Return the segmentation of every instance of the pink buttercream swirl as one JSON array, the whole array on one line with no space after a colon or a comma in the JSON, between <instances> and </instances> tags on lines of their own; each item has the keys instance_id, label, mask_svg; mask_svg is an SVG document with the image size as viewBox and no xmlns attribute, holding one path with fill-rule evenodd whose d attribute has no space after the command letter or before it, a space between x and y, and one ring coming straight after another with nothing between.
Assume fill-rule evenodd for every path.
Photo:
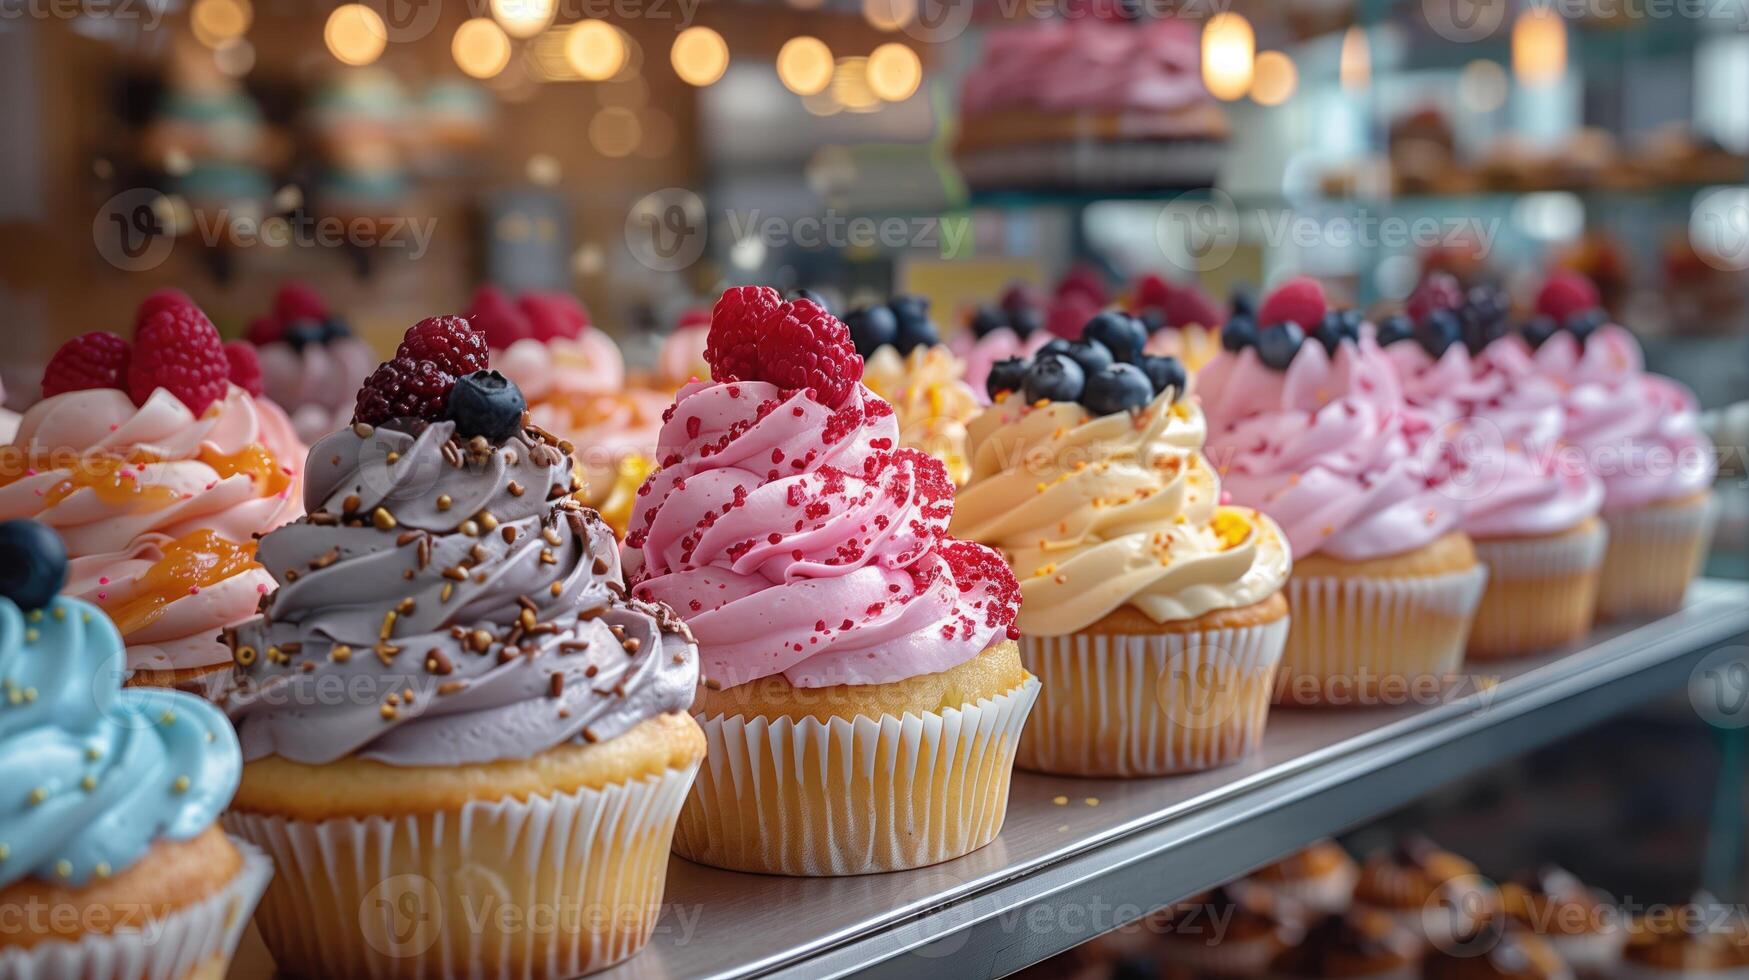
<instances>
[{"instance_id":1,"label":"pink buttercream swirl","mask_svg":"<svg viewBox=\"0 0 1749 980\"><path fill-rule=\"evenodd\" d=\"M663 465L641 489L624 552L628 581L639 596L667 602L685 618L699 641L704 676L711 685L732 686L780 673L798 687L884 683L952 668L1009 634L1018 608L1018 587L1000 556L987 548L947 537L954 491L938 461L901 447L893 408L859 384L836 411L813 400L807 392L785 392L766 382L691 383L681 390L660 436Z\"/></svg>"},{"instance_id":2,"label":"pink buttercream swirl","mask_svg":"<svg viewBox=\"0 0 1749 980\"><path fill-rule=\"evenodd\" d=\"M999 327L980 337L974 336L969 330L953 338L949 344L950 349L965 363L965 381L973 390L980 404L989 405L990 400L987 390L987 378L995 362L1014 357L1030 358L1055 336L1044 330L1039 330L1024 340L1010 327Z\"/></svg>"},{"instance_id":3,"label":"pink buttercream swirl","mask_svg":"<svg viewBox=\"0 0 1749 980\"><path fill-rule=\"evenodd\" d=\"M1220 354L1198 374L1194 383L1210 427L1206 450L1233 501L1264 511L1284 529L1296 558L1323 551L1339 559L1354 561L1406 553L1435 540L1458 525L1460 506L1433 487L1415 447L1429 420L1407 406L1392 366L1372 339L1364 335L1358 345L1345 341L1332 359L1317 342L1306 342L1284 372L1265 367L1252 348Z\"/></svg>"},{"instance_id":4,"label":"pink buttercream swirl","mask_svg":"<svg viewBox=\"0 0 1749 980\"><path fill-rule=\"evenodd\" d=\"M546 341L528 338L517 340L508 347L491 351L491 366L516 383L531 402L554 398L614 394L625 386L625 366L621 351L611 337L597 328L584 327L576 337L556 337Z\"/></svg>"},{"instance_id":5,"label":"pink buttercream swirl","mask_svg":"<svg viewBox=\"0 0 1749 980\"><path fill-rule=\"evenodd\" d=\"M1504 404L1546 411L1551 402L1560 406L1562 424L1559 438L1572 446L1546 451L1559 456L1561 465L1586 468L1603 482L1605 513L1629 510L1702 492L1716 477L1717 463L1711 442L1700 429L1696 397L1688 388L1669 378L1645 372L1641 348L1631 333L1616 324L1599 328L1582 346L1570 332L1560 331L1533 352L1518 336L1494 343L1483 354L1490 367L1510 379Z\"/></svg>"},{"instance_id":6,"label":"pink buttercream swirl","mask_svg":"<svg viewBox=\"0 0 1749 980\"><path fill-rule=\"evenodd\" d=\"M378 358L367 344L353 337L341 337L326 343L309 343L300 350L283 340L257 346L266 396L288 412L298 437L305 442L313 442L347 425L353 413L358 388L375 367Z\"/></svg>"},{"instance_id":7,"label":"pink buttercream swirl","mask_svg":"<svg viewBox=\"0 0 1749 980\"><path fill-rule=\"evenodd\" d=\"M25 413L5 463L9 467L30 459L49 460L49 467L28 470L0 489L0 519L31 518L54 528L65 541L71 561L65 593L112 609L138 593L140 579L161 556L165 543L194 531L209 529L233 543L245 543L303 515L301 481L305 452L285 414L275 405L231 385L225 398L198 418L168 390L159 389L138 409L124 392L111 389L72 391L42 401ZM274 584L264 569L252 568L168 604L156 620L126 637L131 669L169 670L228 662L231 654L217 639L220 630L253 616L261 595ZM150 457L135 469L140 485L168 491L169 503L131 510L119 509L90 488L81 488L53 503L44 502L69 477L78 459L100 454ZM255 444L265 448L292 478L286 489L263 497L246 472L224 477L200 457L203 450L222 456L234 455Z\"/></svg>"}]
</instances>

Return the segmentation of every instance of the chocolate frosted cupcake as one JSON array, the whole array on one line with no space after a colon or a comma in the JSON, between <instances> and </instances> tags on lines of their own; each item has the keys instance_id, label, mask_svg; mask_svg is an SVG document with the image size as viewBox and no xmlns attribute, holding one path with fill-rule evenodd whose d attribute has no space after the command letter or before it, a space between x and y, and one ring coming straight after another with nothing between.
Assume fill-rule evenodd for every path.
<instances>
[{"instance_id":1,"label":"chocolate frosted cupcake","mask_svg":"<svg viewBox=\"0 0 1749 980\"><path fill-rule=\"evenodd\" d=\"M1410 836L1400 840L1394 848L1372 854L1363 863L1354 893L1354 906L1388 913L1413 933L1435 946L1449 945L1459 937L1471 934L1499 908L1499 893L1492 884L1480 876L1472 863L1420 836Z\"/></svg>"},{"instance_id":2,"label":"chocolate frosted cupcake","mask_svg":"<svg viewBox=\"0 0 1749 980\"><path fill-rule=\"evenodd\" d=\"M1302 908L1247 880L1229 883L1176 904L1157 919L1163 933L1160 956L1164 964L1195 976L1230 977L1262 976L1273 959L1301 937L1305 922Z\"/></svg>"},{"instance_id":3,"label":"chocolate frosted cupcake","mask_svg":"<svg viewBox=\"0 0 1749 980\"><path fill-rule=\"evenodd\" d=\"M1421 954L1421 944L1418 938L1387 913L1368 910L1357 910L1347 913L1331 914L1311 926L1298 944L1276 956L1270 965L1269 976L1288 978L1366 978L1370 980L1409 980L1417 975Z\"/></svg>"},{"instance_id":4,"label":"chocolate frosted cupcake","mask_svg":"<svg viewBox=\"0 0 1749 980\"><path fill-rule=\"evenodd\" d=\"M1631 924L1622 962L1613 974L1621 980L1741 980L1749 976L1749 924L1738 907L1722 905L1710 895L1701 894L1686 905L1656 908Z\"/></svg>"},{"instance_id":5,"label":"chocolate frosted cupcake","mask_svg":"<svg viewBox=\"0 0 1749 980\"><path fill-rule=\"evenodd\" d=\"M1341 912L1349 908L1358 876L1358 866L1352 857L1334 840L1321 839L1294 853L1253 873L1248 880L1315 913Z\"/></svg>"},{"instance_id":6,"label":"chocolate frosted cupcake","mask_svg":"<svg viewBox=\"0 0 1749 980\"><path fill-rule=\"evenodd\" d=\"M306 518L261 540L259 558L279 582L256 619L230 632L238 685L226 701L247 761L228 826L271 850L283 872L259 916L262 933L282 969L302 975L448 975L459 964L497 963L506 976L578 975L624 959L646 942L657 916L673 825L704 748L698 728L685 713L698 677L695 649L683 625L663 606L626 599L612 532L576 499L569 447L526 425L521 392L484 366L484 342L458 317L421 322L360 393L358 424L321 440L312 451ZM553 928L536 931L505 916L470 926L469 911L497 907L562 910ZM409 369L442 384L401 384Z\"/></svg>"},{"instance_id":7,"label":"chocolate frosted cupcake","mask_svg":"<svg viewBox=\"0 0 1749 980\"><path fill-rule=\"evenodd\" d=\"M1502 909L1520 925L1542 936L1578 976L1588 978L1610 976L1619 963L1626 933L1613 906L1569 872L1552 865L1519 876L1501 886Z\"/></svg>"},{"instance_id":8,"label":"chocolate frosted cupcake","mask_svg":"<svg viewBox=\"0 0 1749 980\"><path fill-rule=\"evenodd\" d=\"M1572 980L1573 971L1543 938L1502 915L1477 921L1471 933L1457 937L1453 943L1441 945L1430 951L1423 965L1423 980Z\"/></svg>"}]
</instances>

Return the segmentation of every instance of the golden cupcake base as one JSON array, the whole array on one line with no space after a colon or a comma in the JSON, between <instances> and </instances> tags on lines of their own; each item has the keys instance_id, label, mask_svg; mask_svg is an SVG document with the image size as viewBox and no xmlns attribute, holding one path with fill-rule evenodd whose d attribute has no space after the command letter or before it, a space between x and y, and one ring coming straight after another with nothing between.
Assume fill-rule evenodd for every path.
<instances>
[{"instance_id":1,"label":"golden cupcake base","mask_svg":"<svg viewBox=\"0 0 1749 980\"><path fill-rule=\"evenodd\" d=\"M1544 536L1474 540L1478 558L1489 568L1489 579L1472 626L1465 655L1476 660L1502 659L1538 653L1571 643L1587 635L1595 618L1601 564L1607 536L1602 523L1594 517L1567 531Z\"/></svg>"},{"instance_id":2,"label":"golden cupcake base","mask_svg":"<svg viewBox=\"0 0 1749 980\"><path fill-rule=\"evenodd\" d=\"M1597 616L1602 619L1653 616L1672 612L1681 607L1689 584L1698 573L1706 556L1718 510L1710 490L1625 513L1604 516L1609 532L1609 544L1604 556L1597 602Z\"/></svg>"}]
</instances>

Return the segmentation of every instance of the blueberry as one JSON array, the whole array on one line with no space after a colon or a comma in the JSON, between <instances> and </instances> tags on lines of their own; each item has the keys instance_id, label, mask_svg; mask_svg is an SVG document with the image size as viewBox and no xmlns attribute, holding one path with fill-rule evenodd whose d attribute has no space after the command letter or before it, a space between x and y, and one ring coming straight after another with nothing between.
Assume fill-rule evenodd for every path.
<instances>
[{"instance_id":1,"label":"blueberry","mask_svg":"<svg viewBox=\"0 0 1749 980\"><path fill-rule=\"evenodd\" d=\"M1116 363L1088 377L1080 402L1092 413L1099 416L1109 415L1145 407L1154 398L1154 388L1148 377L1140 368L1128 363Z\"/></svg>"},{"instance_id":2,"label":"blueberry","mask_svg":"<svg viewBox=\"0 0 1749 980\"><path fill-rule=\"evenodd\" d=\"M926 297L914 294L899 294L893 296L888 304L895 314L901 318L908 316L915 318L928 318L930 302Z\"/></svg>"},{"instance_id":3,"label":"blueberry","mask_svg":"<svg viewBox=\"0 0 1749 980\"><path fill-rule=\"evenodd\" d=\"M907 354L917 346L932 346L939 343L939 332L928 314L928 302L918 297L896 297L889 306L897 322L897 336L893 342L901 354Z\"/></svg>"},{"instance_id":4,"label":"blueberry","mask_svg":"<svg viewBox=\"0 0 1749 980\"><path fill-rule=\"evenodd\" d=\"M464 438L482 436L494 444L501 443L520 431L527 405L523 394L515 384L496 371L478 371L457 379L449 397L446 417L455 423L457 433Z\"/></svg>"},{"instance_id":5,"label":"blueberry","mask_svg":"<svg viewBox=\"0 0 1749 980\"><path fill-rule=\"evenodd\" d=\"M1290 320L1269 327L1263 330L1257 342L1257 352L1264 365L1276 370L1285 370L1291 363L1306 339L1304 331L1298 323Z\"/></svg>"},{"instance_id":6,"label":"blueberry","mask_svg":"<svg viewBox=\"0 0 1749 980\"><path fill-rule=\"evenodd\" d=\"M994 362L986 381L986 389L992 400L1003 392L1018 391L1022 389L1031 362L1024 358L1013 357Z\"/></svg>"},{"instance_id":7,"label":"blueberry","mask_svg":"<svg viewBox=\"0 0 1749 980\"><path fill-rule=\"evenodd\" d=\"M1527 343L1534 349L1539 348L1557 332L1558 324L1553 318L1545 315L1538 315L1527 322L1522 328L1521 333Z\"/></svg>"},{"instance_id":8,"label":"blueberry","mask_svg":"<svg viewBox=\"0 0 1749 980\"><path fill-rule=\"evenodd\" d=\"M325 331L323 321L305 318L292 321L284 332L284 339L296 350L302 351L306 346L322 343Z\"/></svg>"},{"instance_id":9,"label":"blueberry","mask_svg":"<svg viewBox=\"0 0 1749 980\"><path fill-rule=\"evenodd\" d=\"M34 521L19 519L0 523L0 594L26 611L39 609L49 604L65 583L68 561L64 541L47 526Z\"/></svg>"},{"instance_id":10,"label":"blueberry","mask_svg":"<svg viewBox=\"0 0 1749 980\"><path fill-rule=\"evenodd\" d=\"M897 318L887 306L874 306L851 311L844 319L858 353L867 360L879 347L894 344L899 330Z\"/></svg>"},{"instance_id":11,"label":"blueberry","mask_svg":"<svg viewBox=\"0 0 1749 980\"><path fill-rule=\"evenodd\" d=\"M1497 338L1504 336L1506 329L1503 318L1472 308L1464 311L1460 316L1463 333L1463 342L1472 355L1478 354Z\"/></svg>"},{"instance_id":12,"label":"blueberry","mask_svg":"<svg viewBox=\"0 0 1749 980\"><path fill-rule=\"evenodd\" d=\"M1593 333L1607 321L1607 316L1603 310L1594 308L1576 313L1568 317L1564 325L1567 330L1572 333L1583 347L1589 336Z\"/></svg>"},{"instance_id":13,"label":"blueberry","mask_svg":"<svg viewBox=\"0 0 1749 980\"><path fill-rule=\"evenodd\" d=\"M1224 349L1235 354L1248 346L1253 346L1258 342L1259 332L1253 315L1241 315L1235 314L1221 329L1221 342Z\"/></svg>"},{"instance_id":14,"label":"blueberry","mask_svg":"<svg viewBox=\"0 0 1749 980\"><path fill-rule=\"evenodd\" d=\"M1168 388L1173 389L1175 401L1185 393L1188 379L1186 370L1178 357L1143 355L1138 365L1151 383L1156 395L1164 393Z\"/></svg>"},{"instance_id":15,"label":"blueberry","mask_svg":"<svg viewBox=\"0 0 1749 980\"><path fill-rule=\"evenodd\" d=\"M1027 372L1023 384L1024 393L1029 402L1044 400L1063 402L1078 401L1085 386L1086 374L1077 362L1065 354L1041 352Z\"/></svg>"},{"instance_id":16,"label":"blueberry","mask_svg":"<svg viewBox=\"0 0 1749 980\"><path fill-rule=\"evenodd\" d=\"M1009 316L1009 325L1020 338L1024 339L1029 337L1045 326L1045 314L1039 309L1032 307L1024 307L1010 311Z\"/></svg>"},{"instance_id":17,"label":"blueberry","mask_svg":"<svg viewBox=\"0 0 1749 980\"><path fill-rule=\"evenodd\" d=\"M1340 316L1342 327L1342 337L1358 340L1361 325L1365 320L1365 315L1361 310L1352 308L1340 311Z\"/></svg>"},{"instance_id":18,"label":"blueberry","mask_svg":"<svg viewBox=\"0 0 1749 980\"><path fill-rule=\"evenodd\" d=\"M1158 332L1166 327L1166 320L1163 312L1155 308L1150 308L1140 313L1139 318L1145 328L1150 335Z\"/></svg>"},{"instance_id":19,"label":"blueberry","mask_svg":"<svg viewBox=\"0 0 1749 980\"><path fill-rule=\"evenodd\" d=\"M1147 331L1141 322L1120 311L1113 310L1100 313L1091 319L1084 328L1083 333L1085 338L1103 345L1117 362L1134 363L1141 354L1148 337Z\"/></svg>"},{"instance_id":20,"label":"blueberry","mask_svg":"<svg viewBox=\"0 0 1749 980\"><path fill-rule=\"evenodd\" d=\"M1377 326L1377 342L1382 346L1387 346L1398 342L1412 339L1415 334L1415 327L1413 322L1407 315L1398 313L1387 317Z\"/></svg>"},{"instance_id":21,"label":"blueberry","mask_svg":"<svg viewBox=\"0 0 1749 980\"><path fill-rule=\"evenodd\" d=\"M1066 353L1080 365L1085 373L1089 376L1117 362L1111 350L1096 340L1085 339L1069 342Z\"/></svg>"},{"instance_id":22,"label":"blueberry","mask_svg":"<svg viewBox=\"0 0 1749 980\"><path fill-rule=\"evenodd\" d=\"M977 309L972 318L970 324L975 336L981 338L998 329L1009 326L1009 318L1007 314L998 308L989 306L982 306Z\"/></svg>"},{"instance_id":23,"label":"blueberry","mask_svg":"<svg viewBox=\"0 0 1749 980\"><path fill-rule=\"evenodd\" d=\"M831 313L832 309L820 294L812 290L804 288L797 288L789 291L785 298L790 301L801 300L806 300L813 303L826 312Z\"/></svg>"},{"instance_id":24,"label":"blueberry","mask_svg":"<svg viewBox=\"0 0 1749 980\"><path fill-rule=\"evenodd\" d=\"M1460 341L1462 332L1459 318L1451 309L1434 309L1416 326L1416 340L1432 358L1437 359L1442 356L1451 345Z\"/></svg>"},{"instance_id":25,"label":"blueberry","mask_svg":"<svg viewBox=\"0 0 1749 980\"><path fill-rule=\"evenodd\" d=\"M1333 357L1344 335L1344 326L1341 314L1337 311L1331 309L1326 314L1312 333L1312 337L1324 348L1327 353Z\"/></svg>"},{"instance_id":26,"label":"blueberry","mask_svg":"<svg viewBox=\"0 0 1749 980\"><path fill-rule=\"evenodd\" d=\"M1247 288L1241 287L1234 289L1231 295L1230 305L1233 316L1238 317L1246 317L1254 319L1257 313L1256 299Z\"/></svg>"},{"instance_id":27,"label":"blueberry","mask_svg":"<svg viewBox=\"0 0 1749 980\"><path fill-rule=\"evenodd\" d=\"M323 322L321 340L324 344L351 336L351 330L347 322L339 317L332 316Z\"/></svg>"}]
</instances>

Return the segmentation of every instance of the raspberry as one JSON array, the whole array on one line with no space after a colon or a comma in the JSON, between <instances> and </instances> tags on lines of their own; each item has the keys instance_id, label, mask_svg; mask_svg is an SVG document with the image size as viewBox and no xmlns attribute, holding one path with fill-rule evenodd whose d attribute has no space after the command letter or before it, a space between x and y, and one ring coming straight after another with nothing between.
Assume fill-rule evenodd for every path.
<instances>
[{"instance_id":1,"label":"raspberry","mask_svg":"<svg viewBox=\"0 0 1749 980\"><path fill-rule=\"evenodd\" d=\"M1557 324L1564 324L1572 315L1597 308L1601 301L1597 289L1587 277L1571 271L1557 271L1551 275L1536 297L1536 308L1539 313L1553 318Z\"/></svg>"},{"instance_id":2,"label":"raspberry","mask_svg":"<svg viewBox=\"0 0 1749 980\"><path fill-rule=\"evenodd\" d=\"M224 344L223 349L229 363L228 378L232 383L258 398L264 395L263 377L257 354L251 345L243 341L233 341Z\"/></svg>"},{"instance_id":3,"label":"raspberry","mask_svg":"<svg viewBox=\"0 0 1749 980\"><path fill-rule=\"evenodd\" d=\"M677 329L702 326L708 327L711 321L711 311L703 308L694 307L686 310L680 315L677 325Z\"/></svg>"},{"instance_id":4,"label":"raspberry","mask_svg":"<svg viewBox=\"0 0 1749 980\"><path fill-rule=\"evenodd\" d=\"M1007 287L1000 296L998 304L1005 312L1013 313L1028 309L1042 309L1047 305L1047 301L1036 287L1024 282L1016 282Z\"/></svg>"},{"instance_id":5,"label":"raspberry","mask_svg":"<svg viewBox=\"0 0 1749 980\"><path fill-rule=\"evenodd\" d=\"M251 319L245 333L246 339L252 344L263 346L280 340L284 334L284 323L272 314L262 314Z\"/></svg>"},{"instance_id":6,"label":"raspberry","mask_svg":"<svg viewBox=\"0 0 1749 980\"><path fill-rule=\"evenodd\" d=\"M504 292L490 285L483 285L477 290L466 318L474 329L483 335L489 348L503 350L520 340L533 336L533 330L525 313L510 301Z\"/></svg>"},{"instance_id":7,"label":"raspberry","mask_svg":"<svg viewBox=\"0 0 1749 980\"><path fill-rule=\"evenodd\" d=\"M130 355L130 345L124 338L108 332L90 332L70 340L56 351L47 366L41 382L42 396L49 397L71 391L108 388L124 389Z\"/></svg>"},{"instance_id":8,"label":"raspberry","mask_svg":"<svg viewBox=\"0 0 1749 980\"><path fill-rule=\"evenodd\" d=\"M863 361L857 354L848 329L842 322L811 301L799 300L787 304L770 323L765 334L765 349L757 378L787 389L812 388L820 404L835 408L840 407L862 377Z\"/></svg>"},{"instance_id":9,"label":"raspberry","mask_svg":"<svg viewBox=\"0 0 1749 980\"><path fill-rule=\"evenodd\" d=\"M489 369L489 352L486 338L462 317L450 315L428 318L421 321L408 330L396 352L396 359L431 362L440 372L458 376Z\"/></svg>"},{"instance_id":10,"label":"raspberry","mask_svg":"<svg viewBox=\"0 0 1749 980\"><path fill-rule=\"evenodd\" d=\"M216 329L204 313L190 305L167 307L149 316L136 333L134 349L127 370L128 391L136 405L144 405L156 389L164 388L177 397L197 417L203 415L209 406L224 397L229 383L230 364Z\"/></svg>"},{"instance_id":11,"label":"raspberry","mask_svg":"<svg viewBox=\"0 0 1749 980\"><path fill-rule=\"evenodd\" d=\"M456 376L445 372L433 362L398 356L391 361L380 364L359 390L353 421L376 425L398 418L418 418L437 422L444 417L450 392L456 383Z\"/></svg>"},{"instance_id":12,"label":"raspberry","mask_svg":"<svg viewBox=\"0 0 1749 980\"><path fill-rule=\"evenodd\" d=\"M1047 313L1046 326L1050 333L1071 340L1080 339L1086 323L1100 311L1098 305L1089 301L1081 293L1071 293L1053 301Z\"/></svg>"},{"instance_id":13,"label":"raspberry","mask_svg":"<svg viewBox=\"0 0 1749 980\"><path fill-rule=\"evenodd\" d=\"M1156 309L1164 310L1170 303L1174 291L1166 280L1155 274L1148 274L1137 280L1131 305L1135 310Z\"/></svg>"},{"instance_id":14,"label":"raspberry","mask_svg":"<svg viewBox=\"0 0 1749 980\"><path fill-rule=\"evenodd\" d=\"M585 308L577 299L567 294L555 292L530 292L522 295L517 304L535 339L545 342L560 338L575 339L590 325L590 318Z\"/></svg>"},{"instance_id":15,"label":"raspberry","mask_svg":"<svg viewBox=\"0 0 1749 980\"><path fill-rule=\"evenodd\" d=\"M146 297L137 308L134 321L134 328L136 336L139 330L152 315L163 310L178 307L197 307L194 302L183 290L172 288L165 288L153 292Z\"/></svg>"},{"instance_id":16,"label":"raspberry","mask_svg":"<svg viewBox=\"0 0 1749 980\"><path fill-rule=\"evenodd\" d=\"M1086 264L1077 264L1068 271L1058 285L1055 293L1057 300L1075 296L1083 299L1097 310L1109 302L1105 280L1097 270Z\"/></svg>"},{"instance_id":17,"label":"raspberry","mask_svg":"<svg viewBox=\"0 0 1749 980\"><path fill-rule=\"evenodd\" d=\"M1219 307L1200 289L1193 285L1183 289L1174 291L1162 308L1167 324L1174 327L1182 327L1194 324L1209 328L1220 327L1225 318Z\"/></svg>"},{"instance_id":18,"label":"raspberry","mask_svg":"<svg viewBox=\"0 0 1749 980\"><path fill-rule=\"evenodd\" d=\"M1316 279L1308 276L1301 276L1290 280L1279 287L1266 298L1259 312L1258 325L1264 327L1292 321L1307 329L1315 327L1321 322L1327 310L1327 301L1322 287Z\"/></svg>"},{"instance_id":19,"label":"raspberry","mask_svg":"<svg viewBox=\"0 0 1749 980\"><path fill-rule=\"evenodd\" d=\"M329 310L325 302L311 285L299 281L287 281L281 285L275 295L272 309L273 315L284 325L300 319L323 321L329 318Z\"/></svg>"},{"instance_id":20,"label":"raspberry","mask_svg":"<svg viewBox=\"0 0 1749 980\"><path fill-rule=\"evenodd\" d=\"M1463 305L1464 297L1462 287L1450 273L1432 272L1422 281L1407 299L1405 310L1414 321L1420 322L1436 309L1457 309Z\"/></svg>"},{"instance_id":21,"label":"raspberry","mask_svg":"<svg viewBox=\"0 0 1749 980\"><path fill-rule=\"evenodd\" d=\"M760 376L760 344L765 341L769 322L777 316L785 305L776 289L760 286L745 286L726 289L713 308L704 358L712 369L712 377L718 381L755 380Z\"/></svg>"}]
</instances>

